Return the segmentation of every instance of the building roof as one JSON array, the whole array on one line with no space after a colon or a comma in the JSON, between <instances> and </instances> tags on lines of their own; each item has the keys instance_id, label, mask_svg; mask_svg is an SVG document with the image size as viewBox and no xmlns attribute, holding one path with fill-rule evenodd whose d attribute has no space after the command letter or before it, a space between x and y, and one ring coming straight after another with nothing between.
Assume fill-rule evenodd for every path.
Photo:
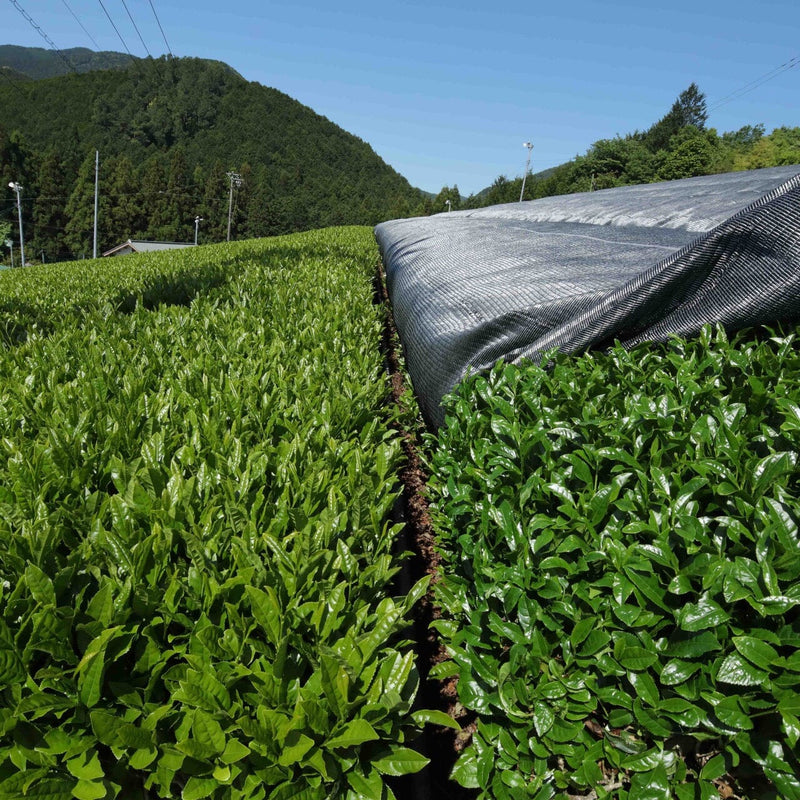
<instances>
[{"instance_id":1,"label":"building roof","mask_svg":"<svg viewBox=\"0 0 800 800\"><path fill-rule=\"evenodd\" d=\"M135 240L130 239L103 253L102 256L112 256L127 253L125 251L140 253L184 248L195 246L191 243L165 242L159 242Z\"/></svg>"}]
</instances>

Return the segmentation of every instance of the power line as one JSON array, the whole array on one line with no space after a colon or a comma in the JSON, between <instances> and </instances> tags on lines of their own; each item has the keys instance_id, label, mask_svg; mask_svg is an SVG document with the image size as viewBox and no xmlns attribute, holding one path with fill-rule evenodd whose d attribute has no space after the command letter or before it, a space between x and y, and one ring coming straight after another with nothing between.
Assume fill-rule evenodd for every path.
<instances>
[{"instance_id":1,"label":"power line","mask_svg":"<svg viewBox=\"0 0 800 800\"><path fill-rule=\"evenodd\" d=\"M77 75L77 71L63 53L53 42L41 28L22 7L17 0L9 0L15 7L40 35L50 46L60 56L71 72L75 72Z\"/></svg>"},{"instance_id":2,"label":"power line","mask_svg":"<svg viewBox=\"0 0 800 800\"><path fill-rule=\"evenodd\" d=\"M153 0L148 0L163 38L168 52L171 58L173 55L171 49L168 43L162 26L153 4Z\"/></svg>"},{"instance_id":3,"label":"power line","mask_svg":"<svg viewBox=\"0 0 800 800\"><path fill-rule=\"evenodd\" d=\"M102 1L103 0L98 0L98 1L110 23L114 29L117 35L130 58L133 60L133 56L126 43L116 26Z\"/></svg>"},{"instance_id":4,"label":"power line","mask_svg":"<svg viewBox=\"0 0 800 800\"><path fill-rule=\"evenodd\" d=\"M70 13L75 19L91 41L94 45L99 52L101 49L100 45L98 44L66 1L66 0L61 1Z\"/></svg>"},{"instance_id":5,"label":"power line","mask_svg":"<svg viewBox=\"0 0 800 800\"><path fill-rule=\"evenodd\" d=\"M711 104L706 111L710 112L754 90L778 75L800 64L800 54L781 65L756 78L752 81Z\"/></svg>"},{"instance_id":6,"label":"power line","mask_svg":"<svg viewBox=\"0 0 800 800\"><path fill-rule=\"evenodd\" d=\"M128 8L126 1L122 0L122 3L137 34L148 56L152 57L152 55L147 47L136 23Z\"/></svg>"}]
</instances>

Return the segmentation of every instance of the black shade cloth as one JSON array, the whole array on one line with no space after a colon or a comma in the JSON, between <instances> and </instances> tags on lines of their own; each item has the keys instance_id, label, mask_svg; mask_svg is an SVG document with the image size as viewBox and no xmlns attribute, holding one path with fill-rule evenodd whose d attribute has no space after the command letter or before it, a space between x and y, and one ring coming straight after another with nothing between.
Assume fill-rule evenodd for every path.
<instances>
[{"instance_id":1,"label":"black shade cloth","mask_svg":"<svg viewBox=\"0 0 800 800\"><path fill-rule=\"evenodd\" d=\"M598 191L381 223L375 230L386 271L388 289L409 372L425 419L434 426L442 423L440 400L468 373L488 369L498 360L535 359L555 347L570 352L606 345L618 338L626 347L644 341L664 340L671 332L690 337L706 322L720 322L729 330L781 320L800 321L800 166L796 165Z\"/></svg>"}]
</instances>

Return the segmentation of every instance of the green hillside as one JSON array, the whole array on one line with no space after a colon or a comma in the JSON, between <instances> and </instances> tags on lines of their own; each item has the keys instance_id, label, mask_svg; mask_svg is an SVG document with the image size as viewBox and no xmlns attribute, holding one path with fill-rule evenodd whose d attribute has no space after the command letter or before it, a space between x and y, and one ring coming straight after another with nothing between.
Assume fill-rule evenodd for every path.
<instances>
[{"instance_id":1,"label":"green hillside","mask_svg":"<svg viewBox=\"0 0 800 800\"><path fill-rule=\"evenodd\" d=\"M223 63L190 58L137 60L124 69L72 74L18 85L0 84L0 105L4 110L0 132L0 177L23 183L25 221L33 251L43 251L47 260L90 252L94 153L98 148L101 159L100 247L105 248L129 237L182 241L192 240L195 215L203 217L202 242L225 238L230 187L225 172L234 170L245 180L236 194L231 233L238 238L289 232L335 224L371 223L408 213L421 203L421 194L362 141L280 91L244 79ZM6 189L0 203L0 219L14 220L13 194Z\"/></svg>"},{"instance_id":2,"label":"green hillside","mask_svg":"<svg viewBox=\"0 0 800 800\"><path fill-rule=\"evenodd\" d=\"M24 82L31 80L29 76L9 66L0 64L0 74L5 80L5 82L15 83Z\"/></svg>"}]
</instances>

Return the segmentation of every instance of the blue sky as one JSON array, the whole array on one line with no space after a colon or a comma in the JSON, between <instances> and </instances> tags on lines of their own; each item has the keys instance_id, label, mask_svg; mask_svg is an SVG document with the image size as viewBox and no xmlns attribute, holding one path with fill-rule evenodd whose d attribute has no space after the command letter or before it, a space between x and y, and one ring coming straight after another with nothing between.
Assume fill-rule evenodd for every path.
<instances>
[{"instance_id":1,"label":"blue sky","mask_svg":"<svg viewBox=\"0 0 800 800\"><path fill-rule=\"evenodd\" d=\"M523 174L526 139L534 143L531 171L553 166L584 152L595 140L648 127L668 110L677 95L694 80L705 93L711 109L709 124L721 132L761 122L770 130L780 125L800 126L800 62L758 88L715 109L714 104L760 76L800 56L800 3L796 0L707 0L578 2L473 2L469 0L361 1L228 2L152 0L174 54L225 60L246 78L280 89L369 143L377 153L415 185L431 192L455 183L465 195L488 186L500 174L512 177ZM61 0L17 0L58 47L94 46ZM124 50L97 0L65 0L102 49ZM0 43L48 46L9 0L0 4ZM151 53L166 52L148 0L125 0ZM133 55L146 55L120 0L102 0Z\"/></svg>"}]
</instances>

